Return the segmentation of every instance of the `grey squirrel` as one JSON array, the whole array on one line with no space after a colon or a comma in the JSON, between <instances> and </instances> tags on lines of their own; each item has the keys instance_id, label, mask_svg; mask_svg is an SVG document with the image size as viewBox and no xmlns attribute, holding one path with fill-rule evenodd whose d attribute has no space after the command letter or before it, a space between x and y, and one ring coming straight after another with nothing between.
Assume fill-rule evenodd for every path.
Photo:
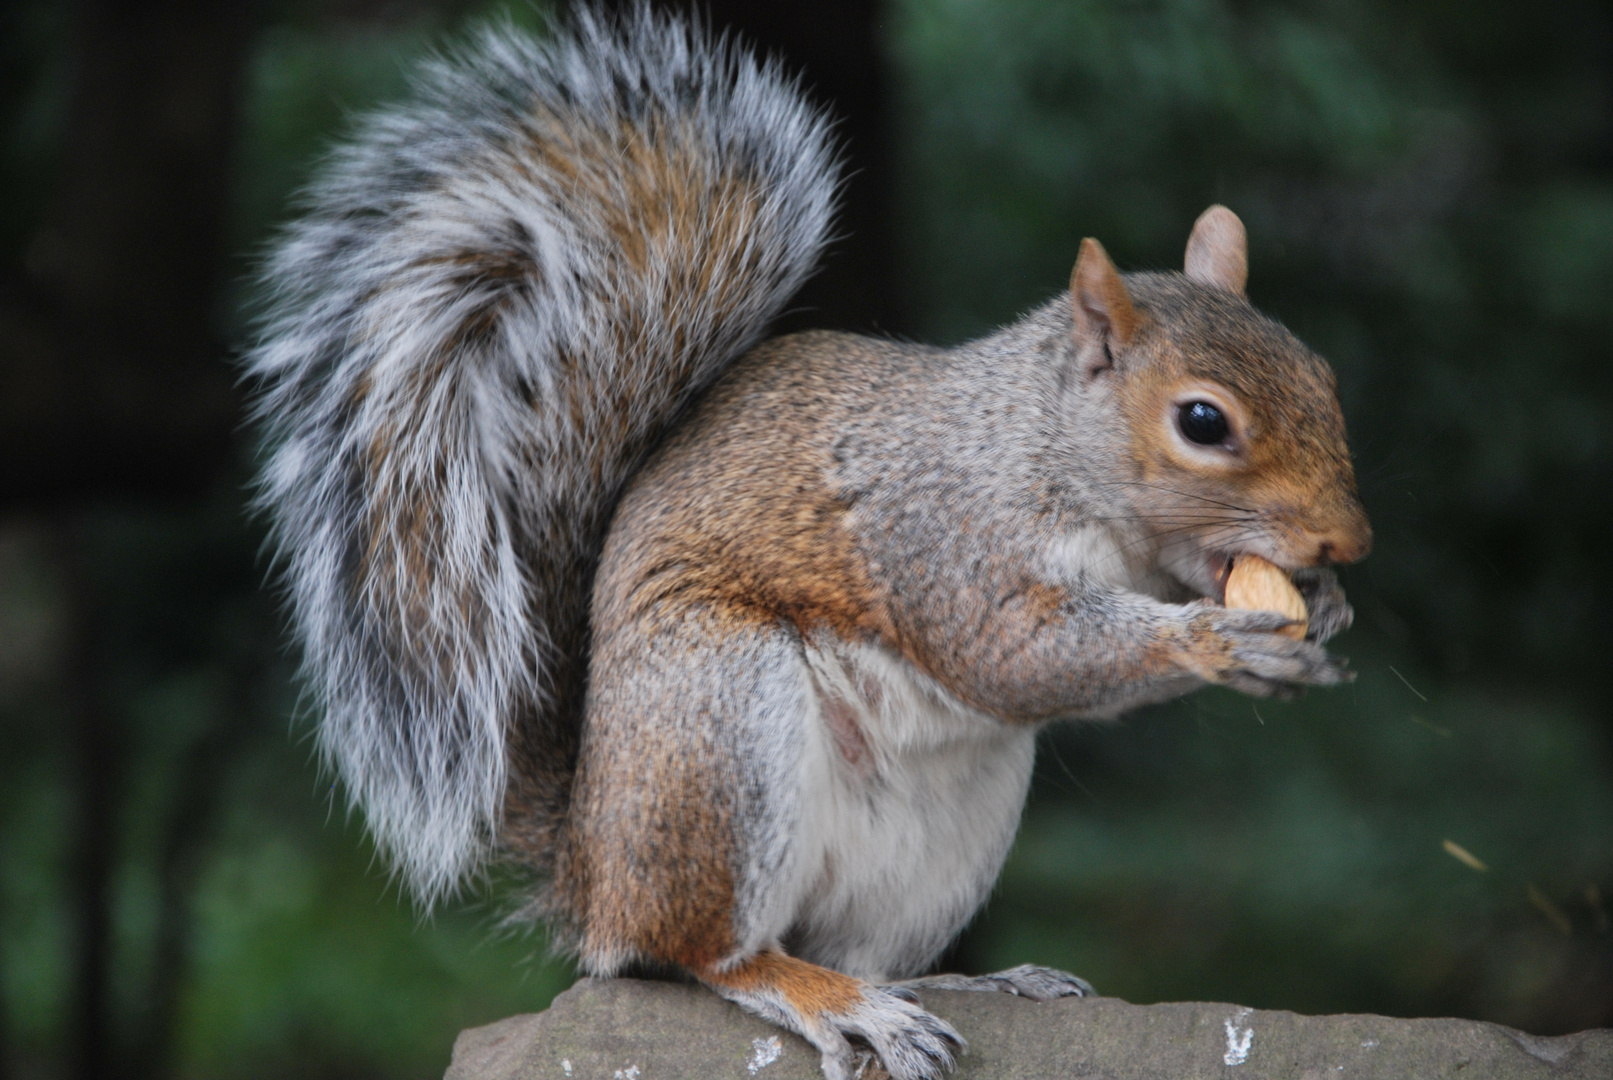
<instances>
[{"instance_id":1,"label":"grey squirrel","mask_svg":"<svg viewBox=\"0 0 1613 1080\"><path fill-rule=\"evenodd\" d=\"M423 68L409 102L371 116L326 160L266 266L269 307L248 364L272 450L261 481L325 754L398 871L428 905L493 857L530 867L539 882L530 905L595 975L642 963L670 966L811 1041L832 1080L850 1077L870 1052L896 1080L938 1077L963 1044L913 993L934 986L1005 990L1043 999L1090 989L1076 977L1032 966L978 979L920 976L983 902L1011 845L1030 779L1036 731L1055 718L1105 718L1212 683L1263 696L1342 681L1346 669L1320 646L1351 614L1329 566L1362 557L1370 544L1328 365L1246 301L1244 227L1225 207L1205 211L1188 241L1184 273L1119 274L1095 239L1083 241L1068 292L991 336L950 350L819 331L758 343L767 324L811 270L830 226L839 181L828 121L775 66L643 5L613 19L584 10L545 40L498 28ZM1248 552L1293 572L1311 611L1305 640L1284 636L1285 615L1218 606L1227 567Z\"/></svg>"}]
</instances>

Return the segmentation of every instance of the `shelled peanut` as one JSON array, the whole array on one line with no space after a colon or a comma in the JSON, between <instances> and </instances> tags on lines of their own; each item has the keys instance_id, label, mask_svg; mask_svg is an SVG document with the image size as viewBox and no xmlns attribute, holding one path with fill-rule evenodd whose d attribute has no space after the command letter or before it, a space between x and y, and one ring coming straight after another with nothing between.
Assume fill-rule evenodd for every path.
<instances>
[{"instance_id":1,"label":"shelled peanut","mask_svg":"<svg viewBox=\"0 0 1613 1080\"><path fill-rule=\"evenodd\" d=\"M1251 610L1276 611L1295 620L1295 624L1281 631L1299 640L1305 635L1308 612L1303 599L1285 572L1267 560L1253 554L1243 554L1236 557L1226 582L1224 603L1227 608Z\"/></svg>"}]
</instances>

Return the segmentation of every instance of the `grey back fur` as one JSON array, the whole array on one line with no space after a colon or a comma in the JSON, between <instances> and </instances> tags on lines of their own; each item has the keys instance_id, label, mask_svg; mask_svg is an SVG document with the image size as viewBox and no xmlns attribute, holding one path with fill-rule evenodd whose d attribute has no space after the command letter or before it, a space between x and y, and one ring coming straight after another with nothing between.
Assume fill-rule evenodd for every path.
<instances>
[{"instance_id":1,"label":"grey back fur","mask_svg":"<svg viewBox=\"0 0 1613 1080\"><path fill-rule=\"evenodd\" d=\"M266 315L247 364L271 450L260 482L309 689L321 714L319 744L383 849L425 903L444 895L501 844L540 864L567 797L586 669L588 600L593 567L620 488L687 401L751 344L812 269L830 224L838 181L827 121L774 66L641 5L617 20L583 11L546 41L503 27L486 28L465 48L423 65L408 102L370 116L331 154L303 194L304 215L285 230L264 267Z\"/></svg>"}]
</instances>

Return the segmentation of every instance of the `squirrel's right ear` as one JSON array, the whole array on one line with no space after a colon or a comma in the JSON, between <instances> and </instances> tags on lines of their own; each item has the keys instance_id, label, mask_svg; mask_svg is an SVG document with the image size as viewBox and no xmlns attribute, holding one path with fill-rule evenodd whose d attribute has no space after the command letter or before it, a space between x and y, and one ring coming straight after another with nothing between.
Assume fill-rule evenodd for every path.
<instances>
[{"instance_id":1,"label":"squirrel's right ear","mask_svg":"<svg viewBox=\"0 0 1613 1080\"><path fill-rule=\"evenodd\" d=\"M1246 230L1237 215L1223 205L1209 206L1197 219L1187 244L1185 259L1185 276L1190 280L1242 296L1246 288L1248 266Z\"/></svg>"},{"instance_id":2,"label":"squirrel's right ear","mask_svg":"<svg viewBox=\"0 0 1613 1080\"><path fill-rule=\"evenodd\" d=\"M1113 352L1129 345L1139 325L1139 319L1121 277L1099 242L1091 237L1083 240L1072 275L1070 290L1077 354L1088 377L1112 367Z\"/></svg>"}]
</instances>

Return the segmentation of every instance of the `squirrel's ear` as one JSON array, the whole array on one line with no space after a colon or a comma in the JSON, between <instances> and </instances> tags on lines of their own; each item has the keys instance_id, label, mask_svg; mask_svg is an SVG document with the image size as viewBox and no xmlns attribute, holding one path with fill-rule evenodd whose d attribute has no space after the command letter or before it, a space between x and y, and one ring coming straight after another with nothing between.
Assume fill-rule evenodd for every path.
<instances>
[{"instance_id":1,"label":"squirrel's ear","mask_svg":"<svg viewBox=\"0 0 1613 1080\"><path fill-rule=\"evenodd\" d=\"M1185 277L1198 283L1228 291L1240 296L1244 294L1248 272L1246 231L1238 216L1223 205L1212 205L1198 217L1187 244L1185 259Z\"/></svg>"},{"instance_id":2,"label":"squirrel's ear","mask_svg":"<svg viewBox=\"0 0 1613 1080\"><path fill-rule=\"evenodd\" d=\"M1072 275L1070 288L1075 337L1087 374L1092 375L1112 365L1112 347L1128 347L1137 329L1139 319L1121 277L1099 242L1087 237L1082 243Z\"/></svg>"}]
</instances>

